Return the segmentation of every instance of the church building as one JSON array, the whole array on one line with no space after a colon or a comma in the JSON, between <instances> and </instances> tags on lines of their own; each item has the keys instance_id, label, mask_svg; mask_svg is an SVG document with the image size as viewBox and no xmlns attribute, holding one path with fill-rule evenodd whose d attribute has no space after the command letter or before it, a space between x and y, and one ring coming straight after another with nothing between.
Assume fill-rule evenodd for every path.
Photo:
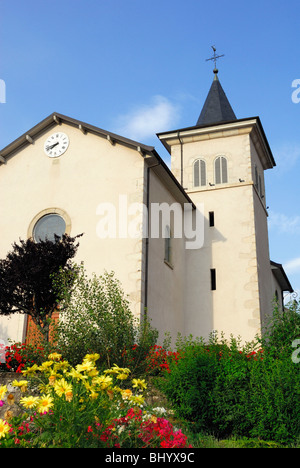
<instances>
[{"instance_id":1,"label":"church building","mask_svg":"<svg viewBox=\"0 0 300 468\"><path fill-rule=\"evenodd\" d=\"M259 117L237 119L222 87L215 68L213 82L196 124L189 127L158 133L158 138L171 155L171 170L154 148L61 114L53 113L0 151L0 258L5 258L15 240L31 238L37 241L66 233L72 236L83 233L75 261L84 263L87 272L101 275L106 271L114 271L128 297L133 313L139 317L146 308L152 324L163 338L166 333L207 337L213 331L249 341L261 332L266 316L271 313L274 297L283 308L283 293L293 291L282 265L270 259L269 252L265 179L264 172L275 167L275 161ZM26 341L29 319L24 315L14 315L9 318L0 316L0 344L8 344L8 340Z\"/></svg>"}]
</instances>

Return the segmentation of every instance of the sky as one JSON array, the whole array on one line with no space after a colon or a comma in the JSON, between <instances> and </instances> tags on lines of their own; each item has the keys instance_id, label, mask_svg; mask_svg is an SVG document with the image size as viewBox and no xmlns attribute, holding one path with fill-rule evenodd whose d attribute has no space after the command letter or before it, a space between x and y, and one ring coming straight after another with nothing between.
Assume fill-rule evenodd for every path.
<instances>
[{"instance_id":1,"label":"sky","mask_svg":"<svg viewBox=\"0 0 300 468\"><path fill-rule=\"evenodd\" d=\"M213 79L213 62L205 60L212 56L212 44L217 48L217 53L224 56L218 60L219 78L238 119L259 116L277 164L274 169L266 171L266 196L269 215L269 238L271 259L283 265L294 289L300 293L300 55L299 0L273 0L231 1L217 0L206 2L198 0L29 0L0 0L0 149L4 147L53 112L57 112L155 147L160 156L169 164L169 158L156 133L195 125Z\"/></svg>"}]
</instances>

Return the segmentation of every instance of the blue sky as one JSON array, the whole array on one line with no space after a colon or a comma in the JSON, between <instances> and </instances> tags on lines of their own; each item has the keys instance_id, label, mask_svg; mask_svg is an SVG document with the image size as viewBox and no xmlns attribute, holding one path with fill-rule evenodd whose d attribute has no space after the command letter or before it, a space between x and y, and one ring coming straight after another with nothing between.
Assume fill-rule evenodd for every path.
<instances>
[{"instance_id":1,"label":"blue sky","mask_svg":"<svg viewBox=\"0 0 300 468\"><path fill-rule=\"evenodd\" d=\"M300 78L300 55L299 0L223 1L205 2L198 0L47 0L0 0L0 78L6 84L5 103L0 103L0 148L4 147L51 113L55 111L154 146L160 155L168 162L167 154L155 135L156 132L195 125L213 78L213 62L205 62L212 54L211 45L216 45L218 54L226 54L218 63L220 81L238 118L250 117L259 115L277 163L276 169L266 171L267 199L270 214L269 221L270 252L272 260L284 265L294 288L300 292L300 187L300 103L292 102L292 82Z\"/></svg>"}]
</instances>

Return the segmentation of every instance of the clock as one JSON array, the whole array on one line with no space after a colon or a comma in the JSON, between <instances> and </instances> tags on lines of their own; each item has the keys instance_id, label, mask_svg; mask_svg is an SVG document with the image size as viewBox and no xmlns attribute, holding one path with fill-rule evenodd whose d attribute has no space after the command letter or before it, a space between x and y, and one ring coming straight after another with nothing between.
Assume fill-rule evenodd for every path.
<instances>
[{"instance_id":1,"label":"clock","mask_svg":"<svg viewBox=\"0 0 300 468\"><path fill-rule=\"evenodd\" d=\"M64 133L60 132L55 132L46 139L44 146L44 150L47 156L54 158L61 156L67 149L69 145L69 140L68 136Z\"/></svg>"}]
</instances>

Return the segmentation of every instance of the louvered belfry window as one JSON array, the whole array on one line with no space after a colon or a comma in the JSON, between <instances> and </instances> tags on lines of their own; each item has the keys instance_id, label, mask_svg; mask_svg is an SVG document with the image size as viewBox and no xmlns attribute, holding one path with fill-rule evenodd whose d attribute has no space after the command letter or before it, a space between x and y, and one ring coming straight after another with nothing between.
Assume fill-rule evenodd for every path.
<instances>
[{"instance_id":1,"label":"louvered belfry window","mask_svg":"<svg viewBox=\"0 0 300 468\"><path fill-rule=\"evenodd\" d=\"M205 186L206 184L206 163L204 160L200 159L199 159L194 162L194 187Z\"/></svg>"},{"instance_id":2,"label":"louvered belfry window","mask_svg":"<svg viewBox=\"0 0 300 468\"><path fill-rule=\"evenodd\" d=\"M220 184L227 183L228 181L228 177L227 160L225 157L221 156L215 160L215 182L216 184Z\"/></svg>"}]
</instances>

